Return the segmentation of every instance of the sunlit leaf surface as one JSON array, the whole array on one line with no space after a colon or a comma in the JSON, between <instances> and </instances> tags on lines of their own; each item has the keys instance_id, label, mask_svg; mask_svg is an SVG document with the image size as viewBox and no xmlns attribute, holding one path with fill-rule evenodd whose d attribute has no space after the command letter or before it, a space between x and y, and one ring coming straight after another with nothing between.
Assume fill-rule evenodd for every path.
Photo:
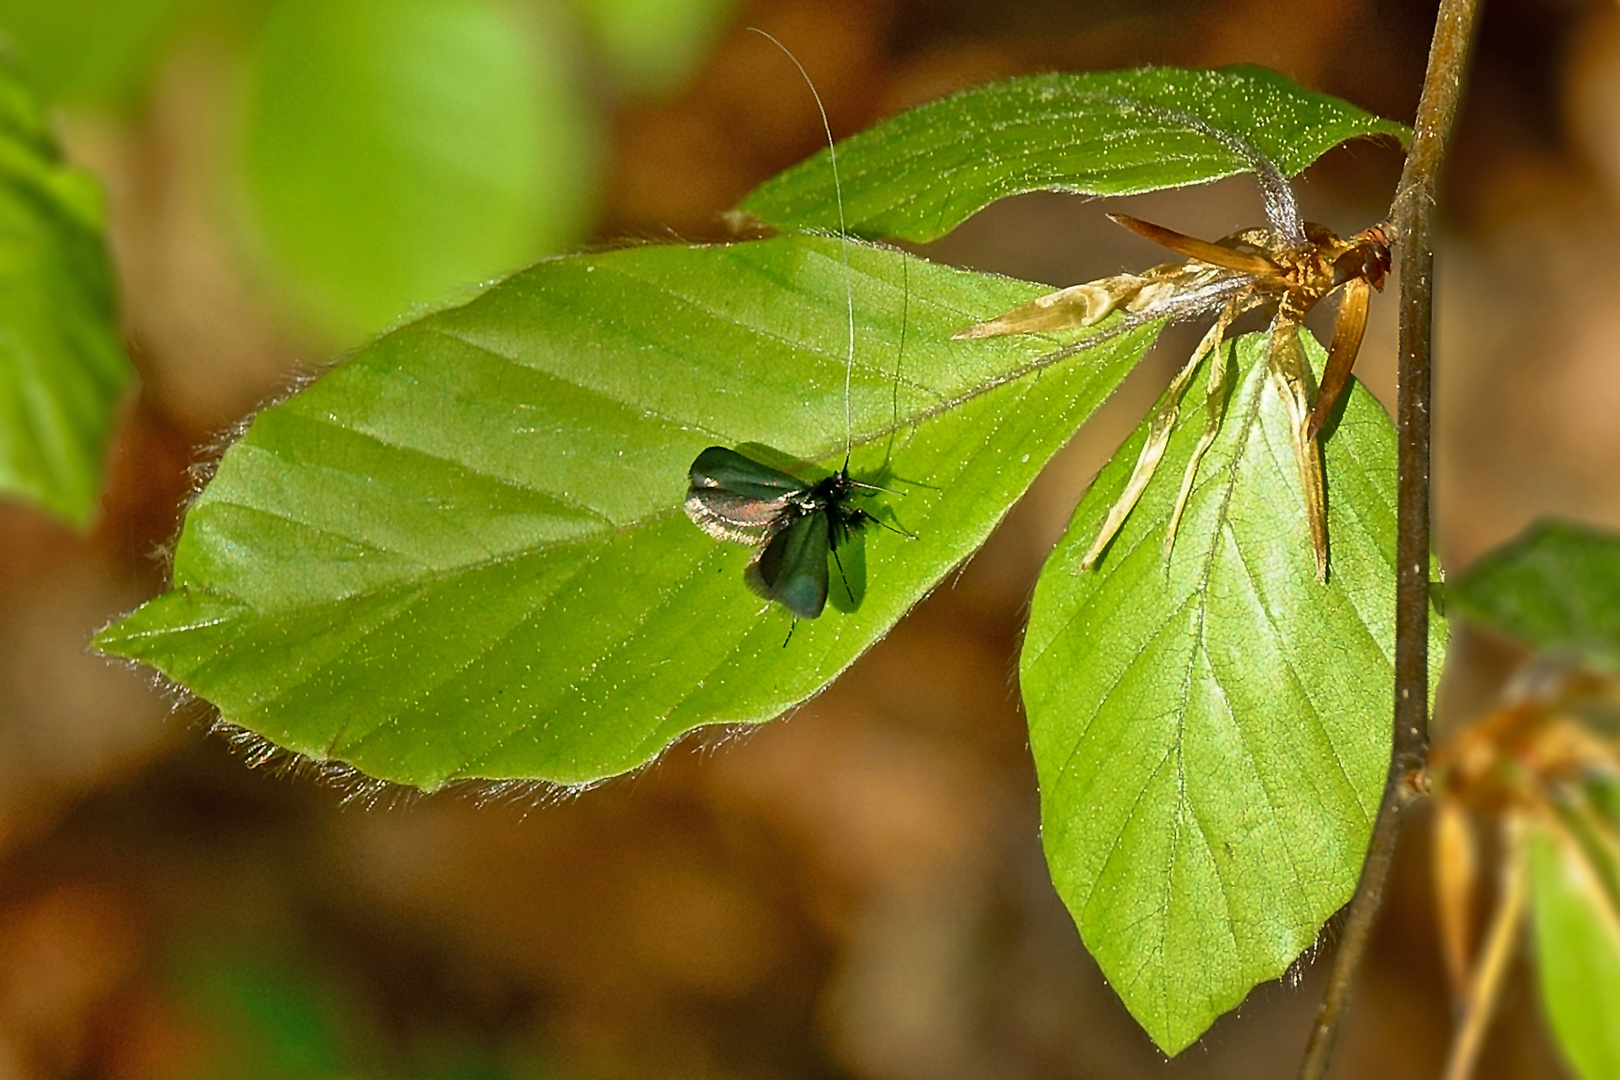
<instances>
[{"instance_id":1,"label":"sunlit leaf surface","mask_svg":"<svg viewBox=\"0 0 1620 1080\"><path fill-rule=\"evenodd\" d=\"M1113 72L1029 76L970 90L904 112L838 144L838 165L849 229L862 235L928 241L947 233L994 200L1031 191L1060 191L1099 195L1123 195L1206 182L1249 170L1249 165L1216 131L1238 138L1272 159L1285 175L1295 175L1328 150L1347 139L1378 135L1407 139L1407 128L1327 96L1306 90L1279 74L1253 66L1214 70L1158 68ZM762 184L738 208L778 228L838 227L839 219L828 155L824 152Z\"/></svg>"},{"instance_id":2,"label":"sunlit leaf surface","mask_svg":"<svg viewBox=\"0 0 1620 1080\"><path fill-rule=\"evenodd\" d=\"M103 462L117 405L133 374L117 331L114 291L106 247L101 197L89 177L62 162L36 102L9 63L0 56L0 494L22 498L74 523L85 523L95 512L103 474Z\"/></svg>"},{"instance_id":3,"label":"sunlit leaf surface","mask_svg":"<svg viewBox=\"0 0 1620 1080\"><path fill-rule=\"evenodd\" d=\"M1237 368L1224 426L1203 462L1170 557L1162 544L1184 465L1204 425L1203 409L1185 410L1158 474L1093 572L1077 567L1136 459L1145 427L1114 458L1086 497L1037 586L1021 665L1022 685L1041 790L1043 837L1055 884L1111 984L1161 1049L1179 1053L1256 984L1282 974L1353 891L1387 768L1392 700L1395 442L1387 414L1358 384L1326 446L1332 575L1318 583L1284 403L1267 371L1262 335L1249 335L1228 355ZM1305 334L1308 354L1319 369L1323 351ZM1435 665L1443 648L1436 628Z\"/></svg>"},{"instance_id":4,"label":"sunlit leaf surface","mask_svg":"<svg viewBox=\"0 0 1620 1080\"><path fill-rule=\"evenodd\" d=\"M691 461L705 446L761 443L829 470L842 463L845 438L846 277L837 240L802 236L719 248L649 247L545 262L497 286L466 307L430 316L384 337L295 397L259 415L189 512L175 556L173 589L98 637L99 648L147 662L216 705L225 719L315 759L341 759L374 776L430 787L467 776L585 782L639 766L682 733L705 723L766 721L816 691L856 658L983 539L1041 467L1135 363L1148 339L1143 330L947 409L946 403L1044 354L1050 341L951 342L952 331L1033 296L1035 286L937 267L889 249L855 246L848 254L859 332L850 403L856 444L850 472L894 490L863 503L917 538L869 527L864 534L865 602L798 625L786 645L791 618L743 586L749 549L705 536L681 512Z\"/></svg>"}]
</instances>

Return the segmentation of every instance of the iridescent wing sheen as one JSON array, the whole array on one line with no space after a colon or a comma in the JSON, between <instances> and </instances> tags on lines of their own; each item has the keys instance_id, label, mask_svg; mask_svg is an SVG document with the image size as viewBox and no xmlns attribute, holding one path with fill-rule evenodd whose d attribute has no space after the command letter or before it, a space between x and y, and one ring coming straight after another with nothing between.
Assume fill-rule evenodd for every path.
<instances>
[{"instance_id":1,"label":"iridescent wing sheen","mask_svg":"<svg viewBox=\"0 0 1620 1080\"><path fill-rule=\"evenodd\" d=\"M783 527L796 502L802 501L812 488L798 478L761 464L725 447L713 446L701 451L689 470L690 485L683 509L697 526L715 539L755 545L769 538Z\"/></svg>"},{"instance_id":2,"label":"iridescent wing sheen","mask_svg":"<svg viewBox=\"0 0 1620 1080\"><path fill-rule=\"evenodd\" d=\"M691 466L689 476L693 487L725 489L763 500L809 491L810 485L792 475L762 464L726 447L711 446L700 453Z\"/></svg>"},{"instance_id":3,"label":"iridescent wing sheen","mask_svg":"<svg viewBox=\"0 0 1620 1080\"><path fill-rule=\"evenodd\" d=\"M775 534L750 562L745 572L745 579L750 588L762 597L780 603L797 618L812 619L818 617L824 609L829 589L828 557L831 543L830 518L827 509L818 510L795 517Z\"/></svg>"}]
</instances>

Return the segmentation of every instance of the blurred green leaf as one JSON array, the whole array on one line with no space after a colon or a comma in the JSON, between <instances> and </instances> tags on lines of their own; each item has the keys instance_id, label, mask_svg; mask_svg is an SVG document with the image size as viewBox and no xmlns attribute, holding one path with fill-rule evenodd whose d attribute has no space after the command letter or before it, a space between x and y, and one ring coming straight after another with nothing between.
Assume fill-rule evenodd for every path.
<instances>
[{"instance_id":1,"label":"blurred green leaf","mask_svg":"<svg viewBox=\"0 0 1620 1080\"><path fill-rule=\"evenodd\" d=\"M121 105L137 94L149 80L153 67L187 14L199 5L196 0L0 0L0 32L10 39L31 80L46 99Z\"/></svg>"},{"instance_id":2,"label":"blurred green leaf","mask_svg":"<svg viewBox=\"0 0 1620 1080\"><path fill-rule=\"evenodd\" d=\"M532 1045L532 1035L520 1025L505 1030L468 1023L465 999L434 1000L431 1013L423 1009L422 987L380 984L352 965L353 957L340 957L286 928L254 923L227 937L225 925L242 920L242 911L223 916L205 914L185 930L165 960L167 997L172 997L182 1030L191 1036L191 1052L172 1063L167 1080L336 1080L500 1080L562 1076Z\"/></svg>"},{"instance_id":3,"label":"blurred green leaf","mask_svg":"<svg viewBox=\"0 0 1620 1080\"><path fill-rule=\"evenodd\" d=\"M838 164L848 229L858 234L923 242L941 237L996 199L1033 191L1059 191L1098 195L1123 195L1206 182L1250 170L1250 165L1216 131L1238 138L1272 159L1286 175L1295 175L1332 147L1352 138L1382 135L1407 140L1405 126L1370 115L1336 98L1308 91L1277 73L1253 66L1216 70L1144 68L1131 71L1029 76L970 90L909 110L838 144ZM761 184L738 208L777 228L838 228L839 219L828 155L824 152Z\"/></svg>"},{"instance_id":4,"label":"blurred green leaf","mask_svg":"<svg viewBox=\"0 0 1620 1080\"><path fill-rule=\"evenodd\" d=\"M1532 921L1542 1002L1556 1040L1573 1071L1584 1080L1609 1080L1620 1073L1620 914L1576 843L1555 833L1545 832L1535 838L1532 849Z\"/></svg>"},{"instance_id":5,"label":"blurred green leaf","mask_svg":"<svg viewBox=\"0 0 1620 1080\"><path fill-rule=\"evenodd\" d=\"M1620 671L1620 536L1578 523L1550 520L1535 524L1521 536L1481 556L1456 582L1447 585L1447 601L1471 621L1544 652L1567 654L1609 671Z\"/></svg>"},{"instance_id":6,"label":"blurred green leaf","mask_svg":"<svg viewBox=\"0 0 1620 1080\"><path fill-rule=\"evenodd\" d=\"M282 286L299 310L337 341L352 341L382 329L412 309L467 294L482 282L576 241L586 230L597 155L595 125L562 41L536 11L526 20L514 6L492 0L282 0L269 14L254 45L245 118L245 180L255 221Z\"/></svg>"},{"instance_id":7,"label":"blurred green leaf","mask_svg":"<svg viewBox=\"0 0 1620 1080\"><path fill-rule=\"evenodd\" d=\"M63 162L34 98L10 64L0 59L0 493L26 499L71 522L83 524L95 514L106 452L118 403L133 374L117 332L114 290L105 242L102 200L91 178Z\"/></svg>"},{"instance_id":8,"label":"blurred green leaf","mask_svg":"<svg viewBox=\"0 0 1620 1080\"><path fill-rule=\"evenodd\" d=\"M324 971L292 941L274 940L256 947L212 940L205 932L186 942L169 961L173 986L183 1003L189 1020L208 1030L207 1053L176 1078L230 1076L239 1080L282 1080L286 1078L333 1078L357 1075L349 1061L354 1049L371 1041L360 1010L330 971Z\"/></svg>"},{"instance_id":9,"label":"blurred green leaf","mask_svg":"<svg viewBox=\"0 0 1620 1080\"><path fill-rule=\"evenodd\" d=\"M719 248L651 247L545 262L500 284L466 307L431 316L383 337L302 393L260 414L189 512L175 555L173 589L97 637L99 649L145 661L216 705L225 719L315 759L341 759L372 775L431 788L458 778L532 778L579 784L634 768L700 724L766 722L827 684L979 545L1044 464L1137 361L1153 331L1149 327L948 408L947 403L1031 363L1051 347L1041 339L952 342L951 332L1033 297L1036 286L935 266L890 249L853 246L848 269L860 331L852 383L853 475L898 491L866 500L869 508L916 534L915 540L873 527L863 535L869 582L860 608L799 623L786 647L791 618L744 587L745 547L712 541L681 513L691 462L706 445L762 443L830 470L842 462L845 442L846 274L839 240L795 236Z\"/></svg>"},{"instance_id":10,"label":"blurred green leaf","mask_svg":"<svg viewBox=\"0 0 1620 1080\"><path fill-rule=\"evenodd\" d=\"M736 0L573 0L619 83L636 93L656 93L670 89L690 75L702 61L737 7Z\"/></svg>"},{"instance_id":11,"label":"blurred green leaf","mask_svg":"<svg viewBox=\"0 0 1620 1080\"><path fill-rule=\"evenodd\" d=\"M1078 567L1130 473L1148 426L1142 424L1089 491L1036 587L1021 665L1021 681L1042 798L1042 835L1055 884L1098 963L1131 1012L1166 1053L1178 1053L1259 982L1280 976L1354 890L1388 765L1393 667L1395 440L1388 416L1358 383L1326 445L1331 552L1330 579L1318 583L1285 404L1267 370L1265 334L1250 334L1224 354L1238 369L1222 430L1204 458L1169 559L1162 546L1182 474L1204 426L1203 409L1185 410L1157 475L1094 571ZM1432 658L1438 672L1445 631L1435 623ZM1320 370L1322 349L1302 331L1310 362ZM1201 401L1208 362L1189 398Z\"/></svg>"}]
</instances>

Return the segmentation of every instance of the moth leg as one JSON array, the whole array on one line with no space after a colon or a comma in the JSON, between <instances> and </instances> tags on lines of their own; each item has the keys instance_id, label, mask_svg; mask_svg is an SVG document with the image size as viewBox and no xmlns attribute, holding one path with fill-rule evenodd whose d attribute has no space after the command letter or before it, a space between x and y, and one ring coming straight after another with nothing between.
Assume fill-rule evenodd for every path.
<instances>
[{"instance_id":1,"label":"moth leg","mask_svg":"<svg viewBox=\"0 0 1620 1080\"><path fill-rule=\"evenodd\" d=\"M855 598L855 594L838 553L837 546L832 546L830 553L844 587L845 594L852 602Z\"/></svg>"},{"instance_id":2,"label":"moth leg","mask_svg":"<svg viewBox=\"0 0 1620 1080\"><path fill-rule=\"evenodd\" d=\"M1222 340L1226 328L1239 309L1234 298L1203 338L1185 365L1168 386L1150 421L1148 433L1129 481L1111 508L1095 540L1079 564L1081 569L1090 570L1123 524L1154 475L1167 447L1179 415L1181 401L1200 363ZM1200 450L1189 467L1189 476L1196 468ZM1176 517L1179 518L1180 504L1178 500ZM1172 522L1171 535L1176 527Z\"/></svg>"},{"instance_id":3,"label":"moth leg","mask_svg":"<svg viewBox=\"0 0 1620 1080\"><path fill-rule=\"evenodd\" d=\"M1310 373L1297 337L1300 319L1290 296L1286 295L1271 326L1269 356L1270 370L1288 411L1291 438L1301 478L1307 520L1314 552L1318 580L1326 582L1328 565L1328 540L1325 489L1319 443L1309 435L1311 404Z\"/></svg>"},{"instance_id":4,"label":"moth leg","mask_svg":"<svg viewBox=\"0 0 1620 1080\"><path fill-rule=\"evenodd\" d=\"M1187 464L1165 537L1164 550L1167 559L1171 552L1183 513L1193 487L1202 458L1218 436L1224 417L1226 401L1230 386L1230 368L1217 357L1209 381L1205 397L1206 419L1204 430ZM1200 344L1187 371L1196 366L1201 353L1217 351L1224 340L1226 329L1243 309L1242 297L1231 300L1215 324Z\"/></svg>"}]
</instances>

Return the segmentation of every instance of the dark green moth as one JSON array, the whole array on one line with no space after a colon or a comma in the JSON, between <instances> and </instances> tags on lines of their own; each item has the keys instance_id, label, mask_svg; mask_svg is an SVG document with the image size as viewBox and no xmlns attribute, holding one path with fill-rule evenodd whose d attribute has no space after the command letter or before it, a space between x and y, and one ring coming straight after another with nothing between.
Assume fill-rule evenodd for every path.
<instances>
[{"instance_id":1,"label":"dark green moth","mask_svg":"<svg viewBox=\"0 0 1620 1080\"><path fill-rule=\"evenodd\" d=\"M745 581L755 593L781 604L797 618L814 619L824 610L829 590L828 556L837 564L847 591L854 595L837 550L872 521L903 535L911 535L884 523L850 503L852 499L880 489L851 479L848 468L851 421L849 415L850 374L854 365L855 315L846 251L844 265L848 334L848 354L845 376L846 454L842 468L814 484L760 463L728 447L712 446L701 452L689 468L690 485L683 508L697 526L716 539L758 546L745 571ZM803 66L783 44L764 31L751 28L782 51L799 71L814 98L826 134L840 221L840 235L845 233L835 145L824 106Z\"/></svg>"},{"instance_id":2,"label":"dark green moth","mask_svg":"<svg viewBox=\"0 0 1620 1080\"><path fill-rule=\"evenodd\" d=\"M691 520L715 539L760 546L745 570L745 582L759 595L782 604L797 618L814 619L823 612L829 591L829 556L838 563L838 549L868 523L878 520L849 502L875 489L850 478L847 465L814 484L762 464L723 446L711 446L700 453L690 468L690 485L684 507Z\"/></svg>"}]
</instances>

